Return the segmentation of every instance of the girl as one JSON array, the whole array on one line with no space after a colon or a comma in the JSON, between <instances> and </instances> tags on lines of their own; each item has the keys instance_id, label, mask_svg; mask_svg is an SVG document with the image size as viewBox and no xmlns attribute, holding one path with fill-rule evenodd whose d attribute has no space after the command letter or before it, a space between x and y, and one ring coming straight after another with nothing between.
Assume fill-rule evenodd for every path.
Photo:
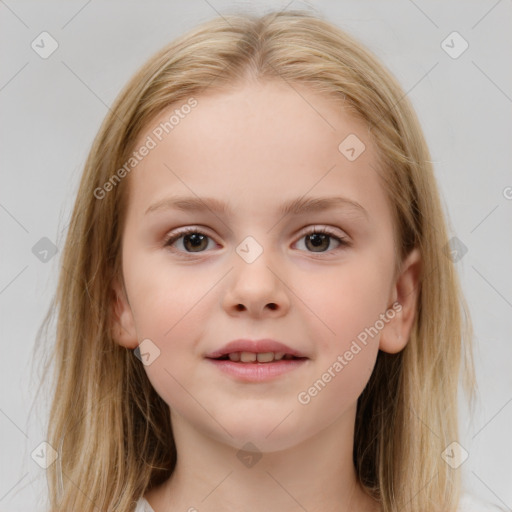
<instances>
[{"instance_id":1,"label":"girl","mask_svg":"<svg viewBox=\"0 0 512 512\"><path fill-rule=\"evenodd\" d=\"M467 510L460 501L460 470L465 450L457 442L457 390L461 366L466 390L472 392L471 325L449 253L447 231L427 146L411 104L394 78L361 44L324 20L302 11L272 12L263 16L231 15L205 23L160 51L134 76L113 105L94 142L84 170L65 245L57 297L58 314L53 401L47 441L59 455L48 471L51 511L265 511L320 510L411 512Z\"/></svg>"}]
</instances>

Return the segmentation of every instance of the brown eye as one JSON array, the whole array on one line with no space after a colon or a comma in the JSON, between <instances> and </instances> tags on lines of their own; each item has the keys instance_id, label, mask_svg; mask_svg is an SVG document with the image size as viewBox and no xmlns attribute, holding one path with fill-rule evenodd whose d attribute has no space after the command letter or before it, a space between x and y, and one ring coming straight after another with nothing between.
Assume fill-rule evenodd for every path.
<instances>
[{"instance_id":1,"label":"brown eye","mask_svg":"<svg viewBox=\"0 0 512 512\"><path fill-rule=\"evenodd\" d=\"M347 246L349 245L345 238L340 237L326 229L322 228L316 228L311 230L302 236L300 240L305 239L305 246L308 251L316 253L332 252L342 246ZM339 245L330 251L329 248L333 239Z\"/></svg>"},{"instance_id":2,"label":"brown eye","mask_svg":"<svg viewBox=\"0 0 512 512\"><path fill-rule=\"evenodd\" d=\"M315 252L323 252L329 248L331 236L320 233L313 233L305 237L306 245L307 248L312 250Z\"/></svg>"},{"instance_id":3,"label":"brown eye","mask_svg":"<svg viewBox=\"0 0 512 512\"><path fill-rule=\"evenodd\" d=\"M208 247L208 243L209 237L195 229L189 229L173 235L165 241L165 246L173 246L175 242L182 240L182 243L184 250L178 249L179 252L191 253L204 252L204 249Z\"/></svg>"}]
</instances>

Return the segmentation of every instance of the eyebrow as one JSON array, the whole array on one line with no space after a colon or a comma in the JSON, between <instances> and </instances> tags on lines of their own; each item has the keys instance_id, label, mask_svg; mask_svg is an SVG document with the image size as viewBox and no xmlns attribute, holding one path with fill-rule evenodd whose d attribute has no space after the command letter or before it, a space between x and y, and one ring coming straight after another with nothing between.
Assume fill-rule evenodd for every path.
<instances>
[{"instance_id":1,"label":"eyebrow","mask_svg":"<svg viewBox=\"0 0 512 512\"><path fill-rule=\"evenodd\" d=\"M290 214L295 215L324 211L337 208L342 208L353 212L368 219L368 212L357 202L347 198L341 197L304 197L304 196L284 203L280 206L277 213L283 216ZM189 212L203 212L209 210L220 215L233 214L232 210L226 203L215 198L207 197L199 198L190 196L173 196L175 197L166 198L148 207L145 214L157 211L172 209Z\"/></svg>"}]
</instances>

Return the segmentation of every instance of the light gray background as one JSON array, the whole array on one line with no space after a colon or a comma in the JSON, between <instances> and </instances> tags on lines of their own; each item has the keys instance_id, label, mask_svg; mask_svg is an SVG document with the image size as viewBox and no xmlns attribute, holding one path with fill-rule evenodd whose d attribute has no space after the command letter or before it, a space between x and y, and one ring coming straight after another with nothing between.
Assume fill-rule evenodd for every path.
<instances>
[{"instance_id":1,"label":"light gray background","mask_svg":"<svg viewBox=\"0 0 512 512\"><path fill-rule=\"evenodd\" d=\"M119 90L142 63L165 44L198 23L237 8L259 13L270 8L314 8L367 45L396 75L416 109L427 138L453 236L457 236L469 250L457 265L473 317L476 337L476 361L480 390L476 413L471 421L464 406L461 411L462 444L470 455L461 467L466 488L487 500L512 508L512 445L509 434L512 423L512 278L511 267L512 173L511 137L512 117L512 9L511 0L433 2L405 0L394 1L238 2L195 0L189 2L119 1L14 2L0 0L0 42L2 53L0 84L2 171L0 194L0 300L2 356L0 363L0 511L42 511L46 489L43 471L29 455L44 439L45 401L33 405L38 375L30 360L35 336L55 288L59 254L44 264L32 252L32 247L44 236L61 248L85 158L98 127ZM43 30L49 32L60 46L48 59L42 59L30 46ZM469 48L457 59L450 58L440 43L455 30L469 43Z\"/></svg>"}]
</instances>

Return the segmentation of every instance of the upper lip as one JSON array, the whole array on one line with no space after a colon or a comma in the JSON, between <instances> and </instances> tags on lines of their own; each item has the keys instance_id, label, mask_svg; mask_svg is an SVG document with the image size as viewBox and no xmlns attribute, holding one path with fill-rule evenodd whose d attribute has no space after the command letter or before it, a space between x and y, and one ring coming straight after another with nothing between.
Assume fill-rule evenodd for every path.
<instances>
[{"instance_id":1,"label":"upper lip","mask_svg":"<svg viewBox=\"0 0 512 512\"><path fill-rule=\"evenodd\" d=\"M248 340L250 339L237 339L225 344L223 347L208 354L204 357L211 358L218 358L231 353L238 352L266 353L271 352L282 352L297 357L307 357L306 355L297 350L290 347L285 344L272 339Z\"/></svg>"}]
</instances>

